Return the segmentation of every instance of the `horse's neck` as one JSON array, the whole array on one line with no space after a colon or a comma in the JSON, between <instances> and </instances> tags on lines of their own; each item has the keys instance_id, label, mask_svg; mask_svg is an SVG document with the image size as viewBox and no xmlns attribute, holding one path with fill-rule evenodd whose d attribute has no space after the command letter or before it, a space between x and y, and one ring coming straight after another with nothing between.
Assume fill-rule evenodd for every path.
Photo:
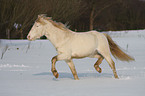
<instances>
[{"instance_id":1,"label":"horse's neck","mask_svg":"<svg viewBox=\"0 0 145 96\"><path fill-rule=\"evenodd\" d=\"M51 29L47 30L46 36L56 48L58 47L65 42L67 42L65 41L69 38L68 35L69 34L72 32L65 32L65 31L58 28L54 26L52 26ZM49 35L47 34L49 31Z\"/></svg>"}]
</instances>

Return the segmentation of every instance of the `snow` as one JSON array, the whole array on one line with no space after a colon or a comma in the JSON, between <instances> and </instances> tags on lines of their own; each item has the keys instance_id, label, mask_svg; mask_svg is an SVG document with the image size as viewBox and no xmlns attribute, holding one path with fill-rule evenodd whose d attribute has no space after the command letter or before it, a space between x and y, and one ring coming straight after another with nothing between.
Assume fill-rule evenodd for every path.
<instances>
[{"instance_id":1,"label":"snow","mask_svg":"<svg viewBox=\"0 0 145 96\"><path fill-rule=\"evenodd\" d=\"M116 65L117 72L120 78L121 79L114 79L112 70L111 69L105 60L101 63L102 73L100 74L95 70L93 66L97 59L86 58L82 59L74 59L74 61L80 80L74 80L71 72L67 64L63 61L57 61L56 67L59 73L59 78L55 79L51 72L51 58L56 55L55 49L52 45L48 40L38 40L34 41L20 40L0 40L0 57L2 57L0 60L0 96L144 96L145 94L145 34L144 30L135 30L131 31L120 31L114 32L110 31L109 33L115 42L119 45L126 51L135 58L135 62L123 62L118 60L112 59L115 61ZM3 58L1 55L3 54Z\"/></svg>"}]
</instances>

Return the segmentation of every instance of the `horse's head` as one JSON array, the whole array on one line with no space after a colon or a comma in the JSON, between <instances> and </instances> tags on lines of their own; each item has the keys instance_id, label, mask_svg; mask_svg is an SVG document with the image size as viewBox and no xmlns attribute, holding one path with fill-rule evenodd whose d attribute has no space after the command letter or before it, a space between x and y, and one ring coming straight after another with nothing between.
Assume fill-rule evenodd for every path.
<instances>
[{"instance_id":1,"label":"horse's head","mask_svg":"<svg viewBox=\"0 0 145 96\"><path fill-rule=\"evenodd\" d=\"M45 35L46 30L45 26L46 28L47 23L45 19L45 15L44 14L42 15L38 15L38 17L30 31L28 35L27 34L27 39L31 41L41 37L41 36Z\"/></svg>"}]
</instances>

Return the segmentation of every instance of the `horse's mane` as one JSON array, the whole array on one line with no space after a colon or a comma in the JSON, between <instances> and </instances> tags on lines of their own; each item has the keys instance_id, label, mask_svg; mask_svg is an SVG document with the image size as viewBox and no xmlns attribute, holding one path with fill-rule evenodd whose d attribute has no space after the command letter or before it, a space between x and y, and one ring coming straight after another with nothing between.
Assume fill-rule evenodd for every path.
<instances>
[{"instance_id":1,"label":"horse's mane","mask_svg":"<svg viewBox=\"0 0 145 96\"><path fill-rule=\"evenodd\" d=\"M65 31L68 31L69 30L67 26L64 24L60 22L53 21L52 19L48 19L49 23L50 22L56 27Z\"/></svg>"},{"instance_id":2,"label":"horse's mane","mask_svg":"<svg viewBox=\"0 0 145 96\"><path fill-rule=\"evenodd\" d=\"M44 14L40 14L42 15L38 15L38 17L36 21L41 22L40 19L41 18L42 18L50 22L56 27L60 29L65 31L69 31L70 30L67 25L60 22L53 21L51 17L46 17L46 15Z\"/></svg>"}]
</instances>

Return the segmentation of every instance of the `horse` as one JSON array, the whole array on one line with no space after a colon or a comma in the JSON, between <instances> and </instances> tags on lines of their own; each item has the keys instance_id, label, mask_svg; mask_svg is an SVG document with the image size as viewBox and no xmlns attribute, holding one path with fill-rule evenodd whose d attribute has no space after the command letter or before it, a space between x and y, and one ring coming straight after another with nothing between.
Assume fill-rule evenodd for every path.
<instances>
[{"instance_id":1,"label":"horse","mask_svg":"<svg viewBox=\"0 0 145 96\"><path fill-rule=\"evenodd\" d=\"M104 58L110 66L113 72L115 78L119 78L116 71L115 64L111 57L111 53L115 58L120 60L129 62L130 61L134 61L135 59L123 51L122 50L112 39L108 34L102 33L96 31L80 32L75 32L71 30L66 26L60 22L53 21L51 17L48 17L44 14L40 14L36 20L30 31L27 36L27 39L31 41L41 37L41 36L45 35L47 38L53 45L55 47L58 54L52 58L51 63L52 61L52 65L51 70L54 76L58 79L59 75L55 67L56 61L64 60L68 65L73 75L75 80L79 80L74 64L72 59L78 59L87 57L94 58L98 58L95 64L94 63L94 67L100 74L102 71L102 70L99 66L102 62Z\"/></svg>"}]
</instances>

